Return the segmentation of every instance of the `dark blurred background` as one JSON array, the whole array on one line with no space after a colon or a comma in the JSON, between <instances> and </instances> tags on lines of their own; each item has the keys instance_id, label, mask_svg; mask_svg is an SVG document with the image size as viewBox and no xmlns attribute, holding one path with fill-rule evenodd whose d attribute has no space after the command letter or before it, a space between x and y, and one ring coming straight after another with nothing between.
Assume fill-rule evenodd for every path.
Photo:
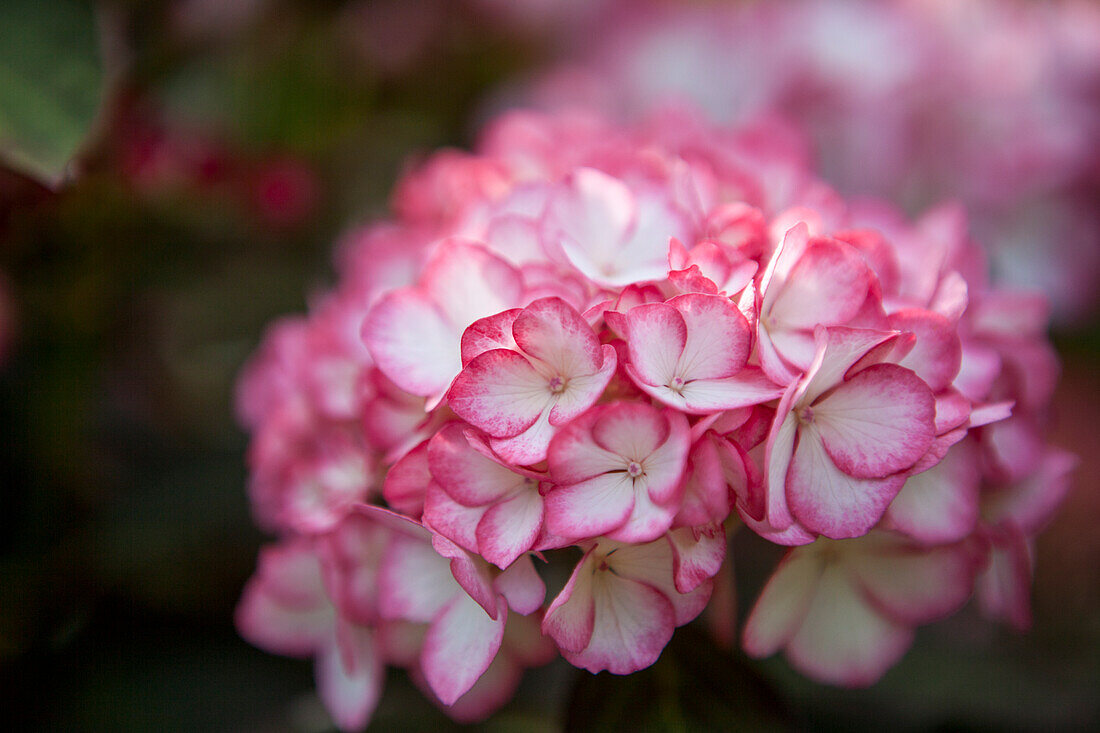
<instances>
[{"instance_id":1,"label":"dark blurred background","mask_svg":"<svg viewBox=\"0 0 1100 733\"><path fill-rule=\"evenodd\" d=\"M443 145L469 146L480 99L545 56L549 42L531 30L491 21L473 3L423 0L237 0L119 1L97 8L78 0L4 0L0 18L0 131L9 154L0 173L0 370L0 697L11 730L326 730L307 661L275 658L240 641L232 625L232 611L264 538L252 525L245 493L245 436L236 426L231 405L234 376L274 316L305 310L311 294L332 281L329 253L348 228L385 212L386 195L406 160ZM559 666L530 674L516 702L483 728L490 729L614 728L631 720L659 730L733 723L841 729L887 721L906 729L1079 729L1097 723L1100 670L1100 440L1097 378L1100 332L1095 317L1054 335L1066 369L1057 397L1055 442L1083 456L1074 491L1038 545L1034 630L1024 637L981 621L971 612L921 631L911 654L871 691L839 692L798 679L780 660L757 664L715 650L693 630L682 630L658 666L630 678L590 677ZM399 675L392 675L374 724L377 729L436 729L450 724ZM744 613L775 552L741 537L735 544Z\"/></svg>"}]
</instances>

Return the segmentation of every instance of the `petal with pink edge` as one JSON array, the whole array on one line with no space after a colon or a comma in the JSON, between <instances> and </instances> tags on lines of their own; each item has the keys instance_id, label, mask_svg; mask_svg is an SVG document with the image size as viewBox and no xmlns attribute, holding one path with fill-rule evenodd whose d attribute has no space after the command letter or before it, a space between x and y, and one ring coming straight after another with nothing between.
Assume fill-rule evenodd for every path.
<instances>
[{"instance_id":1,"label":"petal with pink edge","mask_svg":"<svg viewBox=\"0 0 1100 733\"><path fill-rule=\"evenodd\" d=\"M650 303L634 307L619 322L624 328L632 367L642 382L652 385L668 385L677 375L678 364L688 340L688 329L682 313L666 303ZM616 329L615 320L609 313L609 321Z\"/></svg>"},{"instance_id":2,"label":"petal with pink edge","mask_svg":"<svg viewBox=\"0 0 1100 733\"><path fill-rule=\"evenodd\" d=\"M373 306L363 325L362 336L374 360L385 375L404 391L423 397L433 396L445 390L460 367L459 335L433 302L417 289L403 289L389 293Z\"/></svg>"},{"instance_id":3,"label":"petal with pink edge","mask_svg":"<svg viewBox=\"0 0 1100 733\"><path fill-rule=\"evenodd\" d=\"M879 364L865 369L812 406L812 421L829 455L840 470L856 478L882 478L911 466L928 451L934 436L935 400L927 385L910 370L890 364Z\"/></svg>"},{"instance_id":4,"label":"petal with pink edge","mask_svg":"<svg viewBox=\"0 0 1100 733\"><path fill-rule=\"evenodd\" d=\"M533 613L541 607L545 597L546 590L545 585L536 571L530 555L522 555L494 579L493 588L504 597L512 611L525 616Z\"/></svg>"},{"instance_id":5,"label":"petal with pink edge","mask_svg":"<svg viewBox=\"0 0 1100 733\"><path fill-rule=\"evenodd\" d=\"M591 559L595 550L591 547L578 563L562 591L553 600L544 617L541 628L543 632L552 637L562 651L580 652L589 644L595 623L595 607L593 595L594 568Z\"/></svg>"},{"instance_id":6,"label":"petal with pink edge","mask_svg":"<svg viewBox=\"0 0 1100 733\"><path fill-rule=\"evenodd\" d=\"M872 276L862 257L851 247L835 240L814 239L806 248L788 275L780 292L772 303L767 315L772 323L780 324L789 329L809 329L818 324L844 324L857 313L865 301Z\"/></svg>"},{"instance_id":7,"label":"petal with pink edge","mask_svg":"<svg viewBox=\"0 0 1100 733\"><path fill-rule=\"evenodd\" d=\"M491 619L480 605L464 593L457 593L433 621L426 636L421 654L421 668L430 687L445 705L452 704L472 687L490 665L502 643L507 613L507 605L503 598L498 599L497 620Z\"/></svg>"},{"instance_id":8,"label":"petal with pink edge","mask_svg":"<svg viewBox=\"0 0 1100 733\"><path fill-rule=\"evenodd\" d=\"M367 629L343 625L340 643L326 646L317 657L315 671L319 696L333 720L341 730L350 731L361 730L369 721L380 698L385 677L385 670L370 633Z\"/></svg>"},{"instance_id":9,"label":"petal with pink edge","mask_svg":"<svg viewBox=\"0 0 1100 733\"><path fill-rule=\"evenodd\" d=\"M863 687L875 682L902 657L913 641L913 630L909 627L887 619L868 605L840 567L831 566L826 568L819 581L813 599L797 632L786 647L786 654L794 667L811 678L827 683L852 687Z\"/></svg>"},{"instance_id":10,"label":"petal with pink edge","mask_svg":"<svg viewBox=\"0 0 1100 733\"><path fill-rule=\"evenodd\" d=\"M681 313L687 328L687 338L679 360L679 374L686 379L712 379L732 376L742 369L748 359L751 340L751 332L747 320L728 298L717 296L688 294L673 298L667 302Z\"/></svg>"},{"instance_id":11,"label":"petal with pink edge","mask_svg":"<svg viewBox=\"0 0 1100 733\"><path fill-rule=\"evenodd\" d=\"M460 422L453 422L440 430L428 444L428 459L432 472L441 488L457 501L467 506L481 506L498 500L525 482L526 478L489 457L487 448L478 449L474 442L481 440Z\"/></svg>"},{"instance_id":12,"label":"petal with pink edge","mask_svg":"<svg viewBox=\"0 0 1100 733\"><path fill-rule=\"evenodd\" d=\"M526 307L513 323L512 329L517 346L527 354L541 361L557 374L565 377L596 372L602 363L602 352L599 340L589 325L574 308L559 298L553 297L536 300Z\"/></svg>"},{"instance_id":13,"label":"petal with pink edge","mask_svg":"<svg viewBox=\"0 0 1100 733\"><path fill-rule=\"evenodd\" d=\"M808 530L836 539L857 537L867 533L879 520L904 483L904 476L896 474L882 479L858 479L839 470L823 445L820 437L813 428L804 427L800 432L800 438L787 475L787 499L793 514Z\"/></svg>"},{"instance_id":14,"label":"petal with pink edge","mask_svg":"<svg viewBox=\"0 0 1100 733\"><path fill-rule=\"evenodd\" d=\"M673 574L676 590L680 593L689 593L717 574L726 556L726 537L723 527L719 524L697 528L682 528L668 532L668 539L673 551Z\"/></svg>"},{"instance_id":15,"label":"petal with pink edge","mask_svg":"<svg viewBox=\"0 0 1100 733\"><path fill-rule=\"evenodd\" d=\"M507 437L517 435L531 426L550 402L552 396L546 378L535 370L527 359L517 352L500 349L486 352L473 359L455 379L446 397L447 403L461 418L496 437Z\"/></svg>"},{"instance_id":16,"label":"petal with pink edge","mask_svg":"<svg viewBox=\"0 0 1100 733\"><path fill-rule=\"evenodd\" d=\"M635 503L635 491L633 482L624 470L614 473L606 473L575 484L555 487L545 496L545 520L549 531L564 537L596 537L623 525L630 516Z\"/></svg>"},{"instance_id":17,"label":"petal with pink edge","mask_svg":"<svg viewBox=\"0 0 1100 733\"><path fill-rule=\"evenodd\" d=\"M491 507L482 518L476 529L478 551L485 559L503 569L512 564L519 556L532 548L541 532L543 513L543 498L533 486L528 490L518 492L510 498Z\"/></svg>"},{"instance_id":18,"label":"petal with pink edge","mask_svg":"<svg viewBox=\"0 0 1100 733\"><path fill-rule=\"evenodd\" d=\"M800 627L815 595L818 582L824 569L820 559L810 548L789 551L780 563L765 586L751 612L743 631L743 648L748 655L758 658L769 656L787 644Z\"/></svg>"},{"instance_id":19,"label":"petal with pink edge","mask_svg":"<svg viewBox=\"0 0 1100 733\"><path fill-rule=\"evenodd\" d=\"M609 572L597 572L593 584L595 615L593 630L589 644L580 653L564 651L564 656L572 663L593 672L607 670L614 674L628 674L652 665L672 636L675 627L673 610L666 596L647 584L615 576Z\"/></svg>"}]
</instances>

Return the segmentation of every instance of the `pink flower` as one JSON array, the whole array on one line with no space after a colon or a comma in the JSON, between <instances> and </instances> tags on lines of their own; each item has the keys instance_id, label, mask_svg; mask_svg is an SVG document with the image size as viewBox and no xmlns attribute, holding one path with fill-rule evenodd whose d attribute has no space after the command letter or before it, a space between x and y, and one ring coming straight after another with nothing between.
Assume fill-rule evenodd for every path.
<instances>
[{"instance_id":1,"label":"pink flower","mask_svg":"<svg viewBox=\"0 0 1100 733\"><path fill-rule=\"evenodd\" d=\"M594 408L572 422L556 435L549 448L549 475L554 485L546 494L546 522L551 533L570 538L594 537L602 534L621 542L646 542L657 538L667 531L677 510L683 487L682 478L689 445L688 425L683 415L643 404L619 402Z\"/></svg>"},{"instance_id":2,"label":"pink flower","mask_svg":"<svg viewBox=\"0 0 1100 733\"><path fill-rule=\"evenodd\" d=\"M674 579L672 544L661 538L646 544L627 544L601 539L590 545L566 586L550 605L543 622L544 633L551 635L569 661L592 672L607 670L615 674L627 674L651 665L672 636L673 630L693 619L701 612L710 595L711 585L709 579L681 594Z\"/></svg>"},{"instance_id":3,"label":"pink flower","mask_svg":"<svg viewBox=\"0 0 1100 733\"><path fill-rule=\"evenodd\" d=\"M463 369L449 390L445 401L459 416L490 434L492 448L506 459L517 464L535 464L545 459L547 448L557 428L575 418L596 402L612 377L617 362L614 347L600 344L597 335L577 311L557 297L536 300L524 309L506 311L473 324L463 336Z\"/></svg>"}]
</instances>

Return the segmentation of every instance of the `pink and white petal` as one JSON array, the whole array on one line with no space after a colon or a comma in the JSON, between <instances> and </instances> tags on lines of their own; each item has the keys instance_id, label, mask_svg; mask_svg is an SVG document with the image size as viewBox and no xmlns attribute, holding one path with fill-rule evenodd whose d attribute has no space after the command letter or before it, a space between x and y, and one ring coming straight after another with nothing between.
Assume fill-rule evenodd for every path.
<instances>
[{"instance_id":1,"label":"pink and white petal","mask_svg":"<svg viewBox=\"0 0 1100 733\"><path fill-rule=\"evenodd\" d=\"M726 556L726 536L721 524L717 524L695 528L682 528L670 531L667 536L673 552L673 576L676 590L681 594L689 593L717 574Z\"/></svg>"},{"instance_id":2,"label":"pink and white petal","mask_svg":"<svg viewBox=\"0 0 1100 733\"><path fill-rule=\"evenodd\" d=\"M772 529L781 531L790 526L794 521L787 503L786 480L798 437L798 420L790 411L791 403L798 384L792 384L781 400L765 445L765 487L764 516L754 517L758 521L764 520Z\"/></svg>"},{"instance_id":3,"label":"pink and white petal","mask_svg":"<svg viewBox=\"0 0 1100 733\"><path fill-rule=\"evenodd\" d=\"M641 403L631 402L619 402L602 407L591 426L591 435L594 442L606 451L626 459L640 462L670 441L670 431L675 427L680 427L675 420L668 417L676 414ZM681 421L686 425L686 418L679 416Z\"/></svg>"},{"instance_id":4,"label":"pink and white petal","mask_svg":"<svg viewBox=\"0 0 1100 733\"><path fill-rule=\"evenodd\" d=\"M556 431L550 422L551 402L543 410L533 424L517 435L503 438L491 438L489 443L493 451L503 460L516 467L534 465L544 460L547 456L549 445Z\"/></svg>"},{"instance_id":5,"label":"pink and white petal","mask_svg":"<svg viewBox=\"0 0 1100 733\"><path fill-rule=\"evenodd\" d=\"M787 476L787 499L792 513L805 528L834 539L854 538L864 535L878 522L904 483L904 476L898 474L878 479L859 479L839 470L826 450L820 437L813 428L803 427Z\"/></svg>"},{"instance_id":6,"label":"pink and white petal","mask_svg":"<svg viewBox=\"0 0 1100 733\"><path fill-rule=\"evenodd\" d=\"M397 619L421 623L429 623L460 589L451 573L449 565L428 543L397 536L389 547L379 570L379 610L382 617L388 619Z\"/></svg>"},{"instance_id":7,"label":"pink and white petal","mask_svg":"<svg viewBox=\"0 0 1100 733\"><path fill-rule=\"evenodd\" d=\"M304 657L314 653L330 635L334 620L334 610L330 602L301 606L289 605L265 590L254 578L247 586L235 613L236 626L242 637L255 646L275 654Z\"/></svg>"},{"instance_id":8,"label":"pink and white petal","mask_svg":"<svg viewBox=\"0 0 1100 733\"><path fill-rule=\"evenodd\" d=\"M763 296L760 310L771 310L773 304L780 294L783 285L790 271L799 260L809 244L809 228L805 222L797 222L784 233L783 239L772 255L760 279L759 289Z\"/></svg>"},{"instance_id":9,"label":"pink and white petal","mask_svg":"<svg viewBox=\"0 0 1100 733\"><path fill-rule=\"evenodd\" d=\"M673 609L665 595L649 585L625 578L618 577L608 572L598 572L593 582L595 617L591 639L582 652L563 651L563 655L573 664L594 673L607 670L614 674L628 674L652 665L671 638L675 627Z\"/></svg>"},{"instance_id":10,"label":"pink and white petal","mask_svg":"<svg viewBox=\"0 0 1100 733\"><path fill-rule=\"evenodd\" d=\"M640 483L634 486L634 500L631 512L625 521L620 525L604 532L607 537L618 542L631 543L646 543L658 539L669 530L679 506L678 501L662 505L656 504Z\"/></svg>"},{"instance_id":11,"label":"pink and white petal","mask_svg":"<svg viewBox=\"0 0 1100 733\"><path fill-rule=\"evenodd\" d=\"M723 522L731 511L730 485L727 481L727 469L725 463L729 462L735 471L741 459L738 453L721 436L709 431L692 446L689 459L690 471L685 481L684 495L678 512L674 520L674 526L687 528L718 522ZM740 477L735 477L732 482L744 489L744 468L743 463L740 467ZM733 450L736 462L724 461L719 453Z\"/></svg>"},{"instance_id":12,"label":"pink and white petal","mask_svg":"<svg viewBox=\"0 0 1100 733\"><path fill-rule=\"evenodd\" d=\"M769 329L770 344L784 364L792 365L797 371L806 372L813 362L816 351L816 345L812 332L805 329L796 329L776 326Z\"/></svg>"},{"instance_id":13,"label":"pink and white petal","mask_svg":"<svg viewBox=\"0 0 1100 733\"><path fill-rule=\"evenodd\" d=\"M691 443L690 430L686 417L680 413L665 410L668 426L667 439L649 454L640 458L644 473L638 480L638 487L645 487L645 492L653 502L663 505L678 504L684 489L683 485L687 458Z\"/></svg>"},{"instance_id":14,"label":"pink and white petal","mask_svg":"<svg viewBox=\"0 0 1100 733\"><path fill-rule=\"evenodd\" d=\"M685 318L677 309L666 303L650 303L634 307L627 313L624 321L625 329L624 337L627 341L631 366L643 382L653 385L668 385L677 374L677 369L689 336Z\"/></svg>"},{"instance_id":15,"label":"pink and white petal","mask_svg":"<svg viewBox=\"0 0 1100 733\"><path fill-rule=\"evenodd\" d=\"M672 298L667 304L677 309L683 318L687 328L687 338L680 356L677 374L686 380L722 378L732 376L742 369L747 361L751 344L751 332L747 320L728 298L715 295L688 294Z\"/></svg>"},{"instance_id":16,"label":"pink and white petal","mask_svg":"<svg viewBox=\"0 0 1100 733\"><path fill-rule=\"evenodd\" d=\"M545 615L541 626L543 633L551 637L562 651L580 652L589 644L593 631L595 619L595 605L593 595L593 581L595 574L592 560L594 549L593 545L578 563L562 591L552 601Z\"/></svg>"},{"instance_id":17,"label":"pink and white petal","mask_svg":"<svg viewBox=\"0 0 1100 733\"><path fill-rule=\"evenodd\" d=\"M554 487L545 497L545 520L548 530L562 537L579 538L595 537L622 526L631 515L635 501L634 483L624 470L616 473L606 473L575 484Z\"/></svg>"},{"instance_id":18,"label":"pink and white petal","mask_svg":"<svg viewBox=\"0 0 1100 733\"><path fill-rule=\"evenodd\" d=\"M600 548L606 561L617 577L630 579L655 588L663 594L672 606L675 626L680 626L696 618L702 611L710 596L713 584L705 581L689 593L683 594L676 589L674 575L674 561L672 547L664 537L654 541L642 544L619 544L615 542L602 540Z\"/></svg>"},{"instance_id":19,"label":"pink and white petal","mask_svg":"<svg viewBox=\"0 0 1100 733\"><path fill-rule=\"evenodd\" d=\"M498 599L496 619L490 618L481 606L465 593L457 593L433 620L426 636L421 654L421 668L431 689L445 705L451 705L473 686L490 665L500 647L507 617L507 605L503 598Z\"/></svg>"},{"instance_id":20,"label":"pink and white petal","mask_svg":"<svg viewBox=\"0 0 1100 733\"><path fill-rule=\"evenodd\" d=\"M382 298L370 309L362 329L362 336L375 362L381 371L400 388L411 394L423 397L434 396L444 391L461 367L459 347L459 333L430 298L417 289L407 288L391 292Z\"/></svg>"},{"instance_id":21,"label":"pink and white petal","mask_svg":"<svg viewBox=\"0 0 1100 733\"><path fill-rule=\"evenodd\" d=\"M568 378L574 375L590 374L599 370L603 356L599 340L588 323L574 308L559 298L553 297L536 300L526 307L513 323L512 329L517 346L528 355L542 362L558 375Z\"/></svg>"},{"instance_id":22,"label":"pink and white petal","mask_svg":"<svg viewBox=\"0 0 1100 733\"><path fill-rule=\"evenodd\" d=\"M512 324L523 309L513 308L479 319L468 326L462 334L460 344L461 361L463 368L475 357L487 351L498 349L515 350L517 347L512 332Z\"/></svg>"},{"instance_id":23,"label":"pink and white petal","mask_svg":"<svg viewBox=\"0 0 1100 733\"><path fill-rule=\"evenodd\" d=\"M536 571L530 555L522 555L494 579L493 586L497 593L504 597L512 611L523 616L532 614L542 606L546 592L545 585ZM516 622L514 616L511 622Z\"/></svg>"},{"instance_id":24,"label":"pink and white petal","mask_svg":"<svg viewBox=\"0 0 1100 733\"><path fill-rule=\"evenodd\" d=\"M458 502L470 507L481 506L497 501L525 482L527 477L516 473L490 457L491 453L475 442L480 439L471 433L469 427L459 422L454 422L442 428L429 442L427 452L431 470L441 488Z\"/></svg>"},{"instance_id":25,"label":"pink and white petal","mask_svg":"<svg viewBox=\"0 0 1100 733\"><path fill-rule=\"evenodd\" d=\"M878 551L853 553L847 559L856 582L870 601L881 613L902 624L915 625L928 623L946 617L956 611L969 599L980 563L972 547L965 542L925 549L914 546L905 547L893 542L894 547L884 547Z\"/></svg>"},{"instance_id":26,"label":"pink and white petal","mask_svg":"<svg viewBox=\"0 0 1100 733\"><path fill-rule=\"evenodd\" d=\"M382 494L387 504L395 510L414 518L419 518L422 513L426 493L433 482L428 459L428 441L419 444L393 465L387 473L382 488Z\"/></svg>"},{"instance_id":27,"label":"pink and white petal","mask_svg":"<svg viewBox=\"0 0 1100 733\"><path fill-rule=\"evenodd\" d=\"M972 444L960 443L949 450L942 461L927 471L909 477L900 492L891 503L886 515L887 525L925 544L945 544L961 540L972 532L977 522L979 507L980 472Z\"/></svg>"},{"instance_id":28,"label":"pink and white petal","mask_svg":"<svg viewBox=\"0 0 1100 733\"><path fill-rule=\"evenodd\" d=\"M483 722L512 698L522 678L522 669L505 653L498 653L490 665L473 686L451 705L443 708L448 717L458 723L469 724Z\"/></svg>"},{"instance_id":29,"label":"pink and white petal","mask_svg":"<svg viewBox=\"0 0 1100 733\"><path fill-rule=\"evenodd\" d=\"M611 344L602 345L602 362L596 372L588 374L580 374L569 378L566 387L552 407L549 417L552 425L559 426L573 419L588 409L597 402L615 373L617 362L616 350Z\"/></svg>"},{"instance_id":30,"label":"pink and white petal","mask_svg":"<svg viewBox=\"0 0 1100 733\"><path fill-rule=\"evenodd\" d=\"M1014 401L1009 400L985 404L974 406L970 413L970 420L969 425L971 428L978 427L1005 420L1012 416L1015 405Z\"/></svg>"},{"instance_id":31,"label":"pink and white petal","mask_svg":"<svg viewBox=\"0 0 1100 733\"><path fill-rule=\"evenodd\" d=\"M324 647L317 656L315 671L319 697L338 728L344 731L357 731L366 727L379 701L385 677L385 670L380 656L377 652L370 631L361 627L350 628L344 624L343 644L332 643Z\"/></svg>"},{"instance_id":32,"label":"pink and white petal","mask_svg":"<svg viewBox=\"0 0 1100 733\"><path fill-rule=\"evenodd\" d=\"M797 370L787 363L780 354L773 340L772 334L761 321L757 326L757 355L762 369L769 378L780 384L790 384L798 379L801 370Z\"/></svg>"},{"instance_id":33,"label":"pink and white petal","mask_svg":"<svg viewBox=\"0 0 1100 733\"><path fill-rule=\"evenodd\" d=\"M1071 475L1080 463L1080 458L1060 449L1048 447L1035 471L1014 485L1002 489L992 496L986 511L987 520L997 523L1011 522L1027 533L1037 533L1047 524L1063 501L1071 486Z\"/></svg>"},{"instance_id":34,"label":"pink and white petal","mask_svg":"<svg viewBox=\"0 0 1100 733\"><path fill-rule=\"evenodd\" d=\"M878 364L865 369L812 406L812 420L829 455L840 470L856 478L882 478L911 466L928 451L934 436L935 400L927 385L910 370L890 364Z\"/></svg>"},{"instance_id":35,"label":"pink and white petal","mask_svg":"<svg viewBox=\"0 0 1100 733\"><path fill-rule=\"evenodd\" d=\"M445 491L434 483L425 496L424 510L422 519L423 523L433 531L446 537L468 551L477 553L478 549L476 532L479 524L488 509L487 505L472 507L466 506L458 502Z\"/></svg>"},{"instance_id":36,"label":"pink and white petal","mask_svg":"<svg viewBox=\"0 0 1100 733\"><path fill-rule=\"evenodd\" d=\"M809 329L818 324L832 325L845 323L861 309L873 276L862 257L851 247L835 240L814 239L807 247L789 274L767 313L769 321L793 329Z\"/></svg>"},{"instance_id":37,"label":"pink and white petal","mask_svg":"<svg viewBox=\"0 0 1100 733\"><path fill-rule=\"evenodd\" d=\"M936 435L941 435L966 424L972 413L972 406L969 400L956 390L951 387L935 395L935 409L936 415L934 428Z\"/></svg>"},{"instance_id":38,"label":"pink and white petal","mask_svg":"<svg viewBox=\"0 0 1100 733\"><path fill-rule=\"evenodd\" d=\"M748 655L755 658L770 656L788 643L802 625L804 619L817 592L817 586L824 569L821 559L812 548L790 550L783 558L765 585L746 622L742 636L742 646Z\"/></svg>"},{"instance_id":39,"label":"pink and white petal","mask_svg":"<svg viewBox=\"0 0 1100 733\"><path fill-rule=\"evenodd\" d=\"M913 628L888 619L869 606L839 566L825 568L816 586L816 592L798 630L787 645L786 653L793 666L805 675L822 682L850 687L868 686L876 681L901 658L911 645L913 638Z\"/></svg>"},{"instance_id":40,"label":"pink and white petal","mask_svg":"<svg viewBox=\"0 0 1100 733\"><path fill-rule=\"evenodd\" d=\"M491 618L497 619L497 595L492 584L491 570L487 563L475 553L467 551L440 534L432 534L432 548L443 557L450 559L449 568L453 577L463 590L478 603Z\"/></svg>"},{"instance_id":41,"label":"pink and white petal","mask_svg":"<svg viewBox=\"0 0 1100 733\"><path fill-rule=\"evenodd\" d=\"M535 370L527 359L517 352L499 349L486 352L473 359L455 379L446 397L447 404L463 419L495 437L509 437L519 434L531 426L550 402L552 397L546 378Z\"/></svg>"},{"instance_id":42,"label":"pink and white petal","mask_svg":"<svg viewBox=\"0 0 1100 733\"><path fill-rule=\"evenodd\" d=\"M916 337L915 346L906 357L898 362L901 366L911 369L926 382L934 393L942 390L950 385L958 373L962 358L962 349L955 323L939 313L916 308L902 310L890 315L889 324L892 329L914 333Z\"/></svg>"},{"instance_id":43,"label":"pink and white petal","mask_svg":"<svg viewBox=\"0 0 1100 733\"><path fill-rule=\"evenodd\" d=\"M522 277L517 269L501 258L493 254L477 243L455 238L441 243L428 263L418 284L420 289L435 302L451 324L455 333L460 334L471 324L479 319L520 305L523 294Z\"/></svg>"},{"instance_id":44,"label":"pink and white petal","mask_svg":"<svg viewBox=\"0 0 1100 733\"><path fill-rule=\"evenodd\" d=\"M573 421L557 432L552 439L547 452L550 478L559 485L576 483L612 471L621 471L627 468L623 458L596 444L593 439L591 429L596 419L606 411L598 406Z\"/></svg>"},{"instance_id":45,"label":"pink and white petal","mask_svg":"<svg viewBox=\"0 0 1100 733\"><path fill-rule=\"evenodd\" d=\"M682 391L686 411L697 414L706 414L764 403L781 397L785 389L768 378L763 371L754 367L747 367L734 376L720 379L697 379L686 384Z\"/></svg>"},{"instance_id":46,"label":"pink and white petal","mask_svg":"<svg viewBox=\"0 0 1100 733\"><path fill-rule=\"evenodd\" d=\"M879 362L894 351L894 345L901 334L897 332L850 328L817 326L814 330L816 349L814 361L806 373L804 393L799 401L803 404L811 403L824 393L842 382L848 372L857 365L864 367Z\"/></svg>"},{"instance_id":47,"label":"pink and white petal","mask_svg":"<svg viewBox=\"0 0 1100 733\"><path fill-rule=\"evenodd\" d=\"M509 567L522 554L532 549L541 531L544 511L543 498L533 486L530 490L522 490L506 500L494 505L484 515L476 528L477 550L486 560L502 569Z\"/></svg>"}]
</instances>

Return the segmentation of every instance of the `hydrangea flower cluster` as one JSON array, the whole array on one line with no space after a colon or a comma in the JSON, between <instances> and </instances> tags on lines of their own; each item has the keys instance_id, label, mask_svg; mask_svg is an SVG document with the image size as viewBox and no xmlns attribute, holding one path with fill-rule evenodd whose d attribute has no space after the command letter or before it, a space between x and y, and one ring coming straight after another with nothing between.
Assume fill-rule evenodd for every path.
<instances>
[{"instance_id":1,"label":"hydrangea flower cluster","mask_svg":"<svg viewBox=\"0 0 1100 733\"><path fill-rule=\"evenodd\" d=\"M625 675L653 664L676 630L701 614L713 592L730 593L726 537L739 529L791 548L762 592L743 630L743 649L757 657L781 650L809 677L841 685L868 685L902 656L918 626L957 611L976 589L985 612L1023 627L1027 623L1031 540L1061 500L1073 459L1044 443L1042 425L1059 367L1044 334L1047 313L1041 299L993 288L959 209L944 206L912 223L884 204L848 204L809 173L801 150L778 124L715 128L688 112L668 113L627 129L586 115L512 112L491 124L475 153L441 151L408 172L396 186L391 218L350 235L338 252L339 285L318 299L309 315L275 323L240 380L238 412L252 434L250 495L258 523L280 538L263 552L237 612L241 634L267 651L315 658L320 696L342 729L364 726L378 701L385 665L401 667L457 721L482 719L510 698L524 669L560 655L579 668ZM549 592L538 568L545 561L572 563L567 582Z\"/></svg>"},{"instance_id":2,"label":"hydrangea flower cluster","mask_svg":"<svg viewBox=\"0 0 1100 733\"><path fill-rule=\"evenodd\" d=\"M1094 204L1100 184L1096 165L1100 123L1100 8L1086 0L1059 0L1037 3L1024 0L833 0L688 3L630 1L609 3L598 31L569 43L559 65L523 88L527 101L558 110L564 104L583 104L629 120L669 100L699 104L714 120L742 121L767 112L790 116L809 135L824 177L848 195L872 194L919 208L951 196L965 200L1004 280L1028 287L1041 286L1064 318L1085 316L1097 303L1093 284L1100 269L1100 221Z\"/></svg>"}]
</instances>

